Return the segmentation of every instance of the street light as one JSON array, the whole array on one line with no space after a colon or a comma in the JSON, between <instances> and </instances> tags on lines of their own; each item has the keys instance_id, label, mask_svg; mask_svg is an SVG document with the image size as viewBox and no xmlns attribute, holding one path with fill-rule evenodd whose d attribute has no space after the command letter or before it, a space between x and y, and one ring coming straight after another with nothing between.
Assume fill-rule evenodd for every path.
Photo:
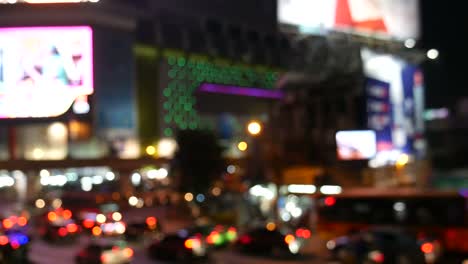
<instances>
[{"instance_id":1,"label":"street light","mask_svg":"<svg viewBox=\"0 0 468 264\"><path fill-rule=\"evenodd\" d=\"M248 132L253 136L256 136L260 134L262 130L262 126L259 122L255 121L251 121L248 125L247 128Z\"/></svg>"}]
</instances>

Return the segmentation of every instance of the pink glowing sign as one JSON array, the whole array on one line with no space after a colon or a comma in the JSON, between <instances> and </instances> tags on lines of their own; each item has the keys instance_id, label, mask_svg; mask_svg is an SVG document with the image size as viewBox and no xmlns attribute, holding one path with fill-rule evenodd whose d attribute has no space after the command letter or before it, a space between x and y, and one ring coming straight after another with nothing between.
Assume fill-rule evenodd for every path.
<instances>
[{"instance_id":1,"label":"pink glowing sign","mask_svg":"<svg viewBox=\"0 0 468 264\"><path fill-rule=\"evenodd\" d=\"M38 27L16 28L0 28L0 119L23 118L41 118L58 116L66 112L77 98L92 94L94 90L93 77L93 40L91 27L85 26L73 26L69 27Z\"/></svg>"}]
</instances>

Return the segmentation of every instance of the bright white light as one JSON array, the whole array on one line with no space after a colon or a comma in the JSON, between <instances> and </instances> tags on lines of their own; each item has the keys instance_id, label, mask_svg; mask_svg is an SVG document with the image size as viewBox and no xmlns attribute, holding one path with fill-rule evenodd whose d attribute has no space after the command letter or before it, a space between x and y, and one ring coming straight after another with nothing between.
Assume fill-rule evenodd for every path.
<instances>
[{"instance_id":1,"label":"bright white light","mask_svg":"<svg viewBox=\"0 0 468 264\"><path fill-rule=\"evenodd\" d=\"M14 185L15 184L15 180L12 177L8 176L0 176L0 188L6 187L10 187Z\"/></svg>"},{"instance_id":2,"label":"bright white light","mask_svg":"<svg viewBox=\"0 0 468 264\"><path fill-rule=\"evenodd\" d=\"M402 212L406 210L406 206L405 203L401 202L397 202L393 205L393 209L398 212Z\"/></svg>"},{"instance_id":3,"label":"bright white light","mask_svg":"<svg viewBox=\"0 0 468 264\"><path fill-rule=\"evenodd\" d=\"M90 112L90 104L85 100L77 100L73 105L72 109L75 114L86 114Z\"/></svg>"},{"instance_id":4,"label":"bright white light","mask_svg":"<svg viewBox=\"0 0 468 264\"><path fill-rule=\"evenodd\" d=\"M427 57L432 60L433 60L437 59L439 55L439 51L436 49L431 49L427 51Z\"/></svg>"},{"instance_id":5,"label":"bright white light","mask_svg":"<svg viewBox=\"0 0 468 264\"><path fill-rule=\"evenodd\" d=\"M261 197L266 198L264 199L272 200L274 197L274 193L270 190L267 188L265 188L260 185L256 185L251 188L250 188L249 192L252 196Z\"/></svg>"},{"instance_id":6,"label":"bright white light","mask_svg":"<svg viewBox=\"0 0 468 264\"><path fill-rule=\"evenodd\" d=\"M49 177L50 176L50 172L48 170L42 169L44 170L41 170L39 174L40 174L41 177Z\"/></svg>"},{"instance_id":7,"label":"bright white light","mask_svg":"<svg viewBox=\"0 0 468 264\"><path fill-rule=\"evenodd\" d=\"M144 200L140 198L137 200L136 206L135 204L135 207L140 208L142 208L144 205Z\"/></svg>"},{"instance_id":8,"label":"bright white light","mask_svg":"<svg viewBox=\"0 0 468 264\"><path fill-rule=\"evenodd\" d=\"M172 158L177 149L177 143L174 139L168 138L162 138L157 144L157 153L158 157L165 158Z\"/></svg>"},{"instance_id":9,"label":"bright white light","mask_svg":"<svg viewBox=\"0 0 468 264\"><path fill-rule=\"evenodd\" d=\"M410 49L415 47L416 43L415 39L410 39L412 38L408 39L404 42L405 47Z\"/></svg>"},{"instance_id":10,"label":"bright white light","mask_svg":"<svg viewBox=\"0 0 468 264\"><path fill-rule=\"evenodd\" d=\"M287 202L285 206L285 209L290 212L294 210L296 207L296 205L292 202Z\"/></svg>"},{"instance_id":11,"label":"bright white light","mask_svg":"<svg viewBox=\"0 0 468 264\"><path fill-rule=\"evenodd\" d=\"M92 183L95 185L99 185L103 183L104 179L102 176L96 175L92 177Z\"/></svg>"},{"instance_id":12,"label":"bright white light","mask_svg":"<svg viewBox=\"0 0 468 264\"><path fill-rule=\"evenodd\" d=\"M97 222L103 224L101 223L105 223L107 219L105 215L101 214L99 214L96 216L96 220Z\"/></svg>"},{"instance_id":13,"label":"bright white light","mask_svg":"<svg viewBox=\"0 0 468 264\"><path fill-rule=\"evenodd\" d=\"M112 172L110 171L106 173L105 177L107 181L111 181L115 180L115 174Z\"/></svg>"},{"instance_id":14,"label":"bright white light","mask_svg":"<svg viewBox=\"0 0 468 264\"><path fill-rule=\"evenodd\" d=\"M54 175L56 176L42 177L41 177L40 181L41 185L45 186L49 185L50 186L60 186L58 187L64 186L67 182L68 180L66 176L62 175Z\"/></svg>"},{"instance_id":15,"label":"bright white light","mask_svg":"<svg viewBox=\"0 0 468 264\"><path fill-rule=\"evenodd\" d=\"M37 209L38 208L41 209L45 207L45 201L42 199L38 199L35 201L35 205Z\"/></svg>"},{"instance_id":16,"label":"bright white light","mask_svg":"<svg viewBox=\"0 0 468 264\"><path fill-rule=\"evenodd\" d=\"M184 199L188 202L189 202L193 201L193 197L194 198L192 193L187 193L184 195Z\"/></svg>"},{"instance_id":17,"label":"bright white light","mask_svg":"<svg viewBox=\"0 0 468 264\"><path fill-rule=\"evenodd\" d=\"M205 196L203 194L199 194L196 196L196 200L201 203L205 201Z\"/></svg>"},{"instance_id":18,"label":"bright white light","mask_svg":"<svg viewBox=\"0 0 468 264\"><path fill-rule=\"evenodd\" d=\"M92 180L90 177L84 177L80 179L81 186L82 190L87 192L91 191L93 187Z\"/></svg>"},{"instance_id":19,"label":"bright white light","mask_svg":"<svg viewBox=\"0 0 468 264\"><path fill-rule=\"evenodd\" d=\"M327 249L332 250L334 250L336 246L336 245L335 241L331 240L327 242L326 245Z\"/></svg>"},{"instance_id":20,"label":"bright white light","mask_svg":"<svg viewBox=\"0 0 468 264\"><path fill-rule=\"evenodd\" d=\"M292 193L305 194L314 194L316 191L316 187L313 185L298 185L294 184L288 186L288 192Z\"/></svg>"},{"instance_id":21,"label":"bright white light","mask_svg":"<svg viewBox=\"0 0 468 264\"><path fill-rule=\"evenodd\" d=\"M45 154L43 150L39 148L35 148L34 150L33 148L33 152L32 154L34 159L37 160L41 159L43 158Z\"/></svg>"},{"instance_id":22,"label":"bright white light","mask_svg":"<svg viewBox=\"0 0 468 264\"><path fill-rule=\"evenodd\" d=\"M229 165L227 168L227 172L231 174L234 174L236 171L236 167L233 165Z\"/></svg>"},{"instance_id":23,"label":"bright white light","mask_svg":"<svg viewBox=\"0 0 468 264\"><path fill-rule=\"evenodd\" d=\"M138 202L138 198L134 196L131 196L128 201L129 203L129 205L134 206L136 206Z\"/></svg>"},{"instance_id":24,"label":"bright white light","mask_svg":"<svg viewBox=\"0 0 468 264\"><path fill-rule=\"evenodd\" d=\"M121 222L117 222L114 224L114 228L116 232L116 233L121 234L125 233L126 228L124 224Z\"/></svg>"},{"instance_id":25,"label":"bright white light","mask_svg":"<svg viewBox=\"0 0 468 264\"><path fill-rule=\"evenodd\" d=\"M141 175L138 173L133 173L131 176L131 181L134 186L137 186L141 184Z\"/></svg>"},{"instance_id":26,"label":"bright white light","mask_svg":"<svg viewBox=\"0 0 468 264\"><path fill-rule=\"evenodd\" d=\"M298 243L297 242L293 242L289 244L289 249L292 254L296 254L298 253L300 248Z\"/></svg>"},{"instance_id":27,"label":"bright white light","mask_svg":"<svg viewBox=\"0 0 468 264\"><path fill-rule=\"evenodd\" d=\"M112 215L112 219L115 221L120 221L122 218L122 214L118 212L114 212Z\"/></svg>"},{"instance_id":28,"label":"bright white light","mask_svg":"<svg viewBox=\"0 0 468 264\"><path fill-rule=\"evenodd\" d=\"M158 170L154 169L152 169L148 171L147 174L148 179L156 179L156 178L158 174Z\"/></svg>"},{"instance_id":29,"label":"bright white light","mask_svg":"<svg viewBox=\"0 0 468 264\"><path fill-rule=\"evenodd\" d=\"M167 169L163 168L159 168L161 169L155 170L154 171L153 179L162 180L166 178L167 178L168 174L168 173ZM148 178L150 177L148 171Z\"/></svg>"},{"instance_id":30,"label":"bright white light","mask_svg":"<svg viewBox=\"0 0 468 264\"><path fill-rule=\"evenodd\" d=\"M62 205L62 200L57 198L58 199L54 199L52 202L52 207L55 208L60 208Z\"/></svg>"},{"instance_id":31,"label":"bright white light","mask_svg":"<svg viewBox=\"0 0 468 264\"><path fill-rule=\"evenodd\" d=\"M287 212L283 212L281 215L281 219L286 222L290 221L291 219L291 215Z\"/></svg>"},{"instance_id":32,"label":"bright white light","mask_svg":"<svg viewBox=\"0 0 468 264\"><path fill-rule=\"evenodd\" d=\"M48 128L48 137L53 140L60 140L67 136L67 128L64 123L56 122L54 123L52 123Z\"/></svg>"},{"instance_id":33,"label":"bright white light","mask_svg":"<svg viewBox=\"0 0 468 264\"><path fill-rule=\"evenodd\" d=\"M320 192L323 194L329 195L340 194L342 192L342 188L340 186L332 185L325 185L320 188Z\"/></svg>"},{"instance_id":34,"label":"bright white light","mask_svg":"<svg viewBox=\"0 0 468 264\"><path fill-rule=\"evenodd\" d=\"M291 211L291 215L295 218L297 218L301 216L303 212L301 208L297 207L296 207Z\"/></svg>"},{"instance_id":35,"label":"bright white light","mask_svg":"<svg viewBox=\"0 0 468 264\"><path fill-rule=\"evenodd\" d=\"M252 121L248 124L247 129L250 134L255 136L256 135L260 134L262 130L262 127L260 123L256 121Z\"/></svg>"}]
</instances>

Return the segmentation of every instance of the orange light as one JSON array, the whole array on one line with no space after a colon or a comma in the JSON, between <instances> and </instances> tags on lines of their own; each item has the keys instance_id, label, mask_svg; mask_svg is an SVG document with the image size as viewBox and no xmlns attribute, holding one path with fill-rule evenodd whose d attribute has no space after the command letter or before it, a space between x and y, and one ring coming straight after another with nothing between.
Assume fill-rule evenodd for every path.
<instances>
[{"instance_id":1,"label":"orange light","mask_svg":"<svg viewBox=\"0 0 468 264\"><path fill-rule=\"evenodd\" d=\"M9 229L13 227L14 224L12 220L10 219L4 219L3 222L3 226L5 229Z\"/></svg>"},{"instance_id":2,"label":"orange light","mask_svg":"<svg viewBox=\"0 0 468 264\"><path fill-rule=\"evenodd\" d=\"M421 245L421 251L426 254L432 253L434 249L434 247L432 243L425 243Z\"/></svg>"},{"instance_id":3,"label":"orange light","mask_svg":"<svg viewBox=\"0 0 468 264\"><path fill-rule=\"evenodd\" d=\"M54 212L49 212L47 216L49 221L52 222L56 221L57 219L57 214Z\"/></svg>"},{"instance_id":4,"label":"orange light","mask_svg":"<svg viewBox=\"0 0 468 264\"><path fill-rule=\"evenodd\" d=\"M294 242L295 241L295 237L292 235L290 234L286 236L284 240L288 245Z\"/></svg>"},{"instance_id":5,"label":"orange light","mask_svg":"<svg viewBox=\"0 0 468 264\"><path fill-rule=\"evenodd\" d=\"M147 225L151 227L155 226L157 223L157 219L154 217L148 217L146 220Z\"/></svg>"},{"instance_id":6,"label":"orange light","mask_svg":"<svg viewBox=\"0 0 468 264\"><path fill-rule=\"evenodd\" d=\"M133 256L134 252L131 248L125 248L123 251L124 256L128 258L131 258Z\"/></svg>"},{"instance_id":7,"label":"orange light","mask_svg":"<svg viewBox=\"0 0 468 264\"><path fill-rule=\"evenodd\" d=\"M67 228L63 227L59 228L58 232L59 236L64 237L68 234Z\"/></svg>"},{"instance_id":8,"label":"orange light","mask_svg":"<svg viewBox=\"0 0 468 264\"><path fill-rule=\"evenodd\" d=\"M95 236L98 236L102 234L102 231L100 227L95 226L92 230L92 234Z\"/></svg>"},{"instance_id":9,"label":"orange light","mask_svg":"<svg viewBox=\"0 0 468 264\"><path fill-rule=\"evenodd\" d=\"M108 261L108 257L105 255L101 255L101 257L100 258L102 263L107 263Z\"/></svg>"},{"instance_id":10,"label":"orange light","mask_svg":"<svg viewBox=\"0 0 468 264\"><path fill-rule=\"evenodd\" d=\"M85 219L83 222L83 226L88 229L92 228L94 225L94 221L90 219Z\"/></svg>"},{"instance_id":11,"label":"orange light","mask_svg":"<svg viewBox=\"0 0 468 264\"><path fill-rule=\"evenodd\" d=\"M26 217L19 217L17 222L19 226L26 226L28 221Z\"/></svg>"},{"instance_id":12,"label":"orange light","mask_svg":"<svg viewBox=\"0 0 468 264\"><path fill-rule=\"evenodd\" d=\"M188 249L193 249L199 242L195 239L189 239L185 241L184 246Z\"/></svg>"},{"instance_id":13,"label":"orange light","mask_svg":"<svg viewBox=\"0 0 468 264\"><path fill-rule=\"evenodd\" d=\"M64 210L62 214L63 218L67 220L71 218L72 216L72 212L69 210Z\"/></svg>"},{"instance_id":14,"label":"orange light","mask_svg":"<svg viewBox=\"0 0 468 264\"><path fill-rule=\"evenodd\" d=\"M8 237L6 236L0 236L0 245L3 246L7 245L9 241Z\"/></svg>"},{"instance_id":15,"label":"orange light","mask_svg":"<svg viewBox=\"0 0 468 264\"><path fill-rule=\"evenodd\" d=\"M67 231L70 233L74 233L78 231L78 226L76 224L72 223L70 224L68 224L67 227Z\"/></svg>"}]
</instances>

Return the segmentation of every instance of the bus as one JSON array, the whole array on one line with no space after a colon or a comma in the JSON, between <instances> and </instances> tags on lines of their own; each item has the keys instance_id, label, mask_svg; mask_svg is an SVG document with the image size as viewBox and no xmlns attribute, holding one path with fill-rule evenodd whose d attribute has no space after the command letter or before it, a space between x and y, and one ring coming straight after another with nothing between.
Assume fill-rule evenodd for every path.
<instances>
[{"instance_id":1,"label":"bus","mask_svg":"<svg viewBox=\"0 0 468 264\"><path fill-rule=\"evenodd\" d=\"M403 229L421 238L428 237L437 239L441 244L445 252L468 254L468 201L466 193L425 190L402 189L392 190L366 189L357 189L344 192L338 195L330 196L322 196L318 198L317 217L317 231L321 238L326 240L349 234L354 230L358 230L387 227Z\"/></svg>"}]
</instances>

